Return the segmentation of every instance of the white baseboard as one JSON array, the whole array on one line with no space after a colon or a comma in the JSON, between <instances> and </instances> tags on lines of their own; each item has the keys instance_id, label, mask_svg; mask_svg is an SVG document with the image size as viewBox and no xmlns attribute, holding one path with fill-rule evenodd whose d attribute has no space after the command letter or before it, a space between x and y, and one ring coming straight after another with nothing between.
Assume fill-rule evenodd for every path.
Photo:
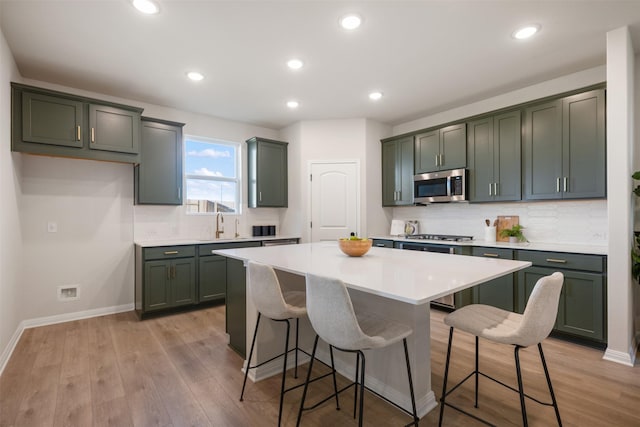
<instances>
[{"instance_id":1,"label":"white baseboard","mask_svg":"<svg viewBox=\"0 0 640 427\"><path fill-rule=\"evenodd\" d=\"M0 375L2 374L24 330L30 328L49 325L66 322L112 314L134 310L134 303L116 306L106 307L69 313L24 320L20 323L0 357Z\"/></svg>"},{"instance_id":2,"label":"white baseboard","mask_svg":"<svg viewBox=\"0 0 640 427\"><path fill-rule=\"evenodd\" d=\"M602 359L634 367L635 364L638 343L637 339L633 339L628 352L625 352L614 350L607 348Z\"/></svg>"}]
</instances>

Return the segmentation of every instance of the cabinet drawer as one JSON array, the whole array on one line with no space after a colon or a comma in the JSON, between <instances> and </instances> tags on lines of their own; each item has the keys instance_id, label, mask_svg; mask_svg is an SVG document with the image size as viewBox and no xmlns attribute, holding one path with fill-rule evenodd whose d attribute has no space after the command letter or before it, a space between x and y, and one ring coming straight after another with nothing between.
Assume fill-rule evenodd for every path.
<instances>
[{"instance_id":1,"label":"cabinet drawer","mask_svg":"<svg viewBox=\"0 0 640 427\"><path fill-rule=\"evenodd\" d=\"M504 249L489 247L472 247L472 256L492 258L509 259L513 259L514 255L513 253L514 251L510 249Z\"/></svg>"},{"instance_id":2,"label":"cabinet drawer","mask_svg":"<svg viewBox=\"0 0 640 427\"><path fill-rule=\"evenodd\" d=\"M243 242L235 242L217 243L201 245L198 246L198 252L199 256L205 256L212 255L212 251L217 250L238 248L253 247L257 247L261 246L261 241L245 241Z\"/></svg>"},{"instance_id":3,"label":"cabinet drawer","mask_svg":"<svg viewBox=\"0 0 640 427\"><path fill-rule=\"evenodd\" d=\"M162 259L166 259L188 257L195 257L195 246L191 245L186 246L166 246L147 248L144 249L144 260Z\"/></svg>"},{"instance_id":4,"label":"cabinet drawer","mask_svg":"<svg viewBox=\"0 0 640 427\"><path fill-rule=\"evenodd\" d=\"M373 241L373 246L378 247L394 248L394 244L393 240L375 239Z\"/></svg>"},{"instance_id":5,"label":"cabinet drawer","mask_svg":"<svg viewBox=\"0 0 640 427\"><path fill-rule=\"evenodd\" d=\"M546 267L558 269L567 269L588 271L597 272L605 272L605 264L604 257L599 255L586 255L557 252L518 251L517 256L518 260L525 261L531 261L534 266Z\"/></svg>"}]
</instances>

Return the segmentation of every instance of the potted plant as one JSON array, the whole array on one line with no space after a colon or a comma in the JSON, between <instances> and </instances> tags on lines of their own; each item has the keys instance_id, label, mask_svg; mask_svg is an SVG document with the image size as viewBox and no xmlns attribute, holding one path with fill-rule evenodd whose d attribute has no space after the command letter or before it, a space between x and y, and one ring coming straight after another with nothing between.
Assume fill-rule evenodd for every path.
<instances>
[{"instance_id":1,"label":"potted plant","mask_svg":"<svg viewBox=\"0 0 640 427\"><path fill-rule=\"evenodd\" d=\"M500 237L508 237L510 243L523 242L528 241L525 237L522 232L523 226L519 224L515 224L513 227L500 230Z\"/></svg>"}]
</instances>

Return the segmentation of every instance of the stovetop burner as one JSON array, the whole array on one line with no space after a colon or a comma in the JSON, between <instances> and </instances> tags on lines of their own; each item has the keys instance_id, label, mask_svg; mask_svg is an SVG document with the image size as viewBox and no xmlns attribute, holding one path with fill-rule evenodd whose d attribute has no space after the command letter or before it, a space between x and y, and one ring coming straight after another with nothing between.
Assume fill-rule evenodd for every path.
<instances>
[{"instance_id":1,"label":"stovetop burner","mask_svg":"<svg viewBox=\"0 0 640 427\"><path fill-rule=\"evenodd\" d=\"M407 239L424 240L431 240L450 241L454 241L458 242L463 241L469 241L473 240L473 236L448 235L430 234L416 234L414 235L407 235L406 237Z\"/></svg>"}]
</instances>

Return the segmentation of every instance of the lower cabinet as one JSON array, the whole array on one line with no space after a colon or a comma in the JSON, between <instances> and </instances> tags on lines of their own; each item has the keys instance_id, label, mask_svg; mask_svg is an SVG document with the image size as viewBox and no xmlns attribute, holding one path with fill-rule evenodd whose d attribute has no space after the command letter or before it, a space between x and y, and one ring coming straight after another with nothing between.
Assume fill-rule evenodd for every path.
<instances>
[{"instance_id":1,"label":"lower cabinet","mask_svg":"<svg viewBox=\"0 0 640 427\"><path fill-rule=\"evenodd\" d=\"M199 258L199 291L198 300L199 302L219 300L225 300L226 288L227 265L225 257L218 255L212 255Z\"/></svg>"},{"instance_id":2,"label":"lower cabinet","mask_svg":"<svg viewBox=\"0 0 640 427\"><path fill-rule=\"evenodd\" d=\"M148 312L196 303L196 277L195 246L177 246L175 247L160 247L143 250L144 267L142 271L143 276L140 290L141 308L143 312ZM136 297L138 297L138 289L136 289Z\"/></svg>"},{"instance_id":3,"label":"lower cabinet","mask_svg":"<svg viewBox=\"0 0 640 427\"><path fill-rule=\"evenodd\" d=\"M471 289L471 298L473 303L489 305L509 311L514 311L515 304L514 291L514 275L510 274L477 286ZM507 249L501 249L486 247L472 247L472 255L482 257L504 259L513 259L513 250Z\"/></svg>"},{"instance_id":4,"label":"lower cabinet","mask_svg":"<svg viewBox=\"0 0 640 427\"><path fill-rule=\"evenodd\" d=\"M243 262L239 260L230 258L225 258L226 262L226 331L229 336L229 346L245 358L246 352L246 269Z\"/></svg>"},{"instance_id":5,"label":"lower cabinet","mask_svg":"<svg viewBox=\"0 0 640 427\"><path fill-rule=\"evenodd\" d=\"M564 282L559 302L558 313L554 330L560 333L602 344L606 343L606 304L605 257L596 255L583 255L522 251L518 251L518 259L531 260L535 265L518 273L517 303L517 311L523 312L529 297L538 279L558 271L564 274ZM580 263L586 270L577 270L538 265L549 262L556 262L564 266L577 267Z\"/></svg>"}]
</instances>

